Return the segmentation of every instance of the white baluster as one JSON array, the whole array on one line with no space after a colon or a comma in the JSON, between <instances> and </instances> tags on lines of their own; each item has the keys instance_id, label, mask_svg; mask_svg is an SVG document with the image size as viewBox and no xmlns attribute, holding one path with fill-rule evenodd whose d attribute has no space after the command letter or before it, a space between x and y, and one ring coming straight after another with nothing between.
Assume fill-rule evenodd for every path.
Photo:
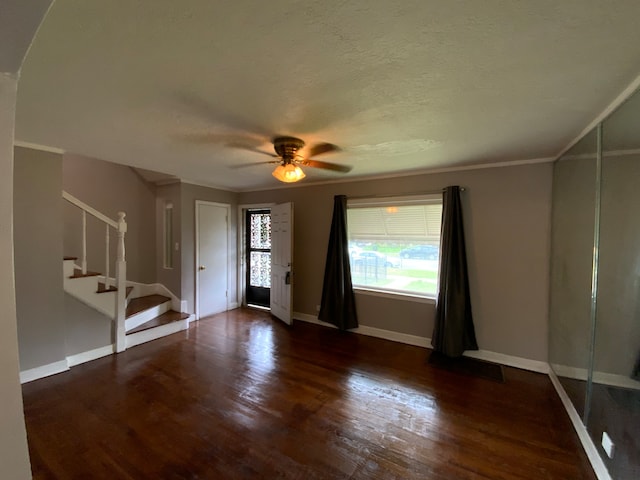
<instances>
[{"instance_id":1,"label":"white baluster","mask_svg":"<svg viewBox=\"0 0 640 480\"><path fill-rule=\"evenodd\" d=\"M124 212L118 212L118 229L117 234L118 238L116 268L116 285L117 289L116 302L116 352L123 352L126 348L125 314L126 310L126 271L125 248L124 240L127 229L127 225L124 219L126 215Z\"/></svg>"},{"instance_id":2,"label":"white baluster","mask_svg":"<svg viewBox=\"0 0 640 480\"><path fill-rule=\"evenodd\" d=\"M105 226L106 227L105 250L105 288L107 291L110 287L110 264L109 260L110 252L109 253L110 247L110 227L107 223Z\"/></svg>"},{"instance_id":3,"label":"white baluster","mask_svg":"<svg viewBox=\"0 0 640 480\"><path fill-rule=\"evenodd\" d=\"M118 240L117 261L125 261L125 245L124 241L125 235L127 231L127 225L125 219L126 214L123 212L118 212Z\"/></svg>"},{"instance_id":4,"label":"white baluster","mask_svg":"<svg viewBox=\"0 0 640 480\"><path fill-rule=\"evenodd\" d=\"M86 213L83 209L82 214L82 257L81 264L82 274L86 276L87 270L87 249L86 226Z\"/></svg>"}]
</instances>

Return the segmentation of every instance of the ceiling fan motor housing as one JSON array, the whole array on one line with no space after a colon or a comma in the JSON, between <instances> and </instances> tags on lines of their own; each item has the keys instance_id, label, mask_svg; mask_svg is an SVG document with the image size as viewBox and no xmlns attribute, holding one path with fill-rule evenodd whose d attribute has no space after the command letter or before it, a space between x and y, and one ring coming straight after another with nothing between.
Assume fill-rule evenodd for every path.
<instances>
[{"instance_id":1,"label":"ceiling fan motor housing","mask_svg":"<svg viewBox=\"0 0 640 480\"><path fill-rule=\"evenodd\" d=\"M276 153L282 158L285 164L289 163L297 157L297 152L305 146L305 142L303 140L293 137L286 137L277 137L273 139L274 148Z\"/></svg>"}]
</instances>

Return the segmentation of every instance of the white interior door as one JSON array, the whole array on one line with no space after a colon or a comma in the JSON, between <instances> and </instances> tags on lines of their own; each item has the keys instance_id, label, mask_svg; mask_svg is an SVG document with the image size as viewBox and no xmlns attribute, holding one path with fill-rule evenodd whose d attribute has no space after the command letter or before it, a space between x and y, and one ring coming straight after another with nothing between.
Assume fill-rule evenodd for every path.
<instances>
[{"instance_id":1,"label":"white interior door","mask_svg":"<svg viewBox=\"0 0 640 480\"><path fill-rule=\"evenodd\" d=\"M292 271L293 225L293 203L278 204L271 207L271 279L270 302L271 313L278 318L290 325L292 324L292 293L293 275Z\"/></svg>"},{"instance_id":2,"label":"white interior door","mask_svg":"<svg viewBox=\"0 0 640 480\"><path fill-rule=\"evenodd\" d=\"M228 284L228 222L229 206L220 204L196 201L196 317L200 318L227 310Z\"/></svg>"}]
</instances>

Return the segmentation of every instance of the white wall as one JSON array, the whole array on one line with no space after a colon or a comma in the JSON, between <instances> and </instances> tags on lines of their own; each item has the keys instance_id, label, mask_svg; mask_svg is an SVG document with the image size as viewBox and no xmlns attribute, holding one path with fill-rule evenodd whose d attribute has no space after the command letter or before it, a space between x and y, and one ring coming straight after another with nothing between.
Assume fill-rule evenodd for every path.
<instances>
[{"instance_id":1,"label":"white wall","mask_svg":"<svg viewBox=\"0 0 640 480\"><path fill-rule=\"evenodd\" d=\"M0 266L0 304L4 310L0 318L0 375L0 427L0 463L3 477L17 480L31 478L19 374L15 294L14 275L12 223L13 219L13 142L17 80L16 76L0 73Z\"/></svg>"},{"instance_id":2,"label":"white wall","mask_svg":"<svg viewBox=\"0 0 640 480\"><path fill-rule=\"evenodd\" d=\"M0 317L0 398L0 462L3 478L18 480L31 478L19 375L13 256L12 214L13 210L13 151L15 116L15 106L20 66L36 32L53 0L37 0L26 2L22 0L2 0L2 13L0 17L0 30L3 40L0 44L0 266L0 303L3 307L3 313Z\"/></svg>"}]
</instances>

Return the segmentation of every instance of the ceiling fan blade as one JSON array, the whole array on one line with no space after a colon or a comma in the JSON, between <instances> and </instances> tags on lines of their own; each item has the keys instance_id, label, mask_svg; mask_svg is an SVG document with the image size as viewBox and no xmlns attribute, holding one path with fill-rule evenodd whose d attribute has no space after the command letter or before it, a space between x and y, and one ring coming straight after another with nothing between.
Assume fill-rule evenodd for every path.
<instances>
[{"instance_id":1,"label":"ceiling fan blade","mask_svg":"<svg viewBox=\"0 0 640 480\"><path fill-rule=\"evenodd\" d=\"M262 150L261 149L248 147L235 145L228 145L229 147L236 148L240 148L249 151L269 156L275 158L279 158L278 155L274 154L275 153L266 152ZM275 162L271 161L273 162L265 162L268 163L279 163L279 161L275 161Z\"/></svg>"},{"instance_id":2,"label":"ceiling fan blade","mask_svg":"<svg viewBox=\"0 0 640 480\"><path fill-rule=\"evenodd\" d=\"M318 168L322 169L335 171L337 172L346 173L352 170L353 166L342 165L314 160L307 159L296 162L302 165L314 168Z\"/></svg>"},{"instance_id":3,"label":"ceiling fan blade","mask_svg":"<svg viewBox=\"0 0 640 480\"><path fill-rule=\"evenodd\" d=\"M278 164L282 162L280 160L277 160L273 161L256 162L241 164L235 165L228 167L231 169L239 169L261 165L272 164Z\"/></svg>"},{"instance_id":4,"label":"ceiling fan blade","mask_svg":"<svg viewBox=\"0 0 640 480\"><path fill-rule=\"evenodd\" d=\"M237 116L232 112L225 109L219 104L208 100L196 94L188 92L175 92L173 95L174 108L184 112L188 114L202 119L213 125L223 126L229 129L235 130L258 136L268 137L272 133L260 125L256 124L247 118Z\"/></svg>"},{"instance_id":5,"label":"ceiling fan blade","mask_svg":"<svg viewBox=\"0 0 640 480\"><path fill-rule=\"evenodd\" d=\"M341 149L339 147L333 144L327 143L320 143L314 145L309 149L308 153L308 157L314 157L323 154L338 151Z\"/></svg>"},{"instance_id":6,"label":"ceiling fan blade","mask_svg":"<svg viewBox=\"0 0 640 480\"><path fill-rule=\"evenodd\" d=\"M277 155L262 150L257 147L266 143L263 139L247 135L218 133L211 132L207 133L193 133L178 135L177 137L182 141L193 144L208 145L210 144L245 150L258 153L277 158Z\"/></svg>"}]
</instances>

